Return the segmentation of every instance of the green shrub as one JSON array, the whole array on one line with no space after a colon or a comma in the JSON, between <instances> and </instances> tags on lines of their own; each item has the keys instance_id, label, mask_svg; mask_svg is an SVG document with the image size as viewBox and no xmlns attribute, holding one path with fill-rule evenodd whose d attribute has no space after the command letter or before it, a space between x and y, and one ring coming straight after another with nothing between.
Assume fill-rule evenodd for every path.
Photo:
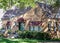
<instances>
[{"instance_id":1,"label":"green shrub","mask_svg":"<svg viewBox=\"0 0 60 43\"><path fill-rule=\"evenodd\" d=\"M22 31L24 32L20 31L17 33L19 34L19 38L24 38L35 39L46 40L50 40L51 38L49 34L47 33L35 32L36 31L31 32L33 31Z\"/></svg>"},{"instance_id":2,"label":"green shrub","mask_svg":"<svg viewBox=\"0 0 60 43\"><path fill-rule=\"evenodd\" d=\"M3 38L5 36L2 34L0 34L0 38Z\"/></svg>"},{"instance_id":3,"label":"green shrub","mask_svg":"<svg viewBox=\"0 0 60 43\"><path fill-rule=\"evenodd\" d=\"M54 38L51 40L56 41L60 41L60 38Z\"/></svg>"}]
</instances>

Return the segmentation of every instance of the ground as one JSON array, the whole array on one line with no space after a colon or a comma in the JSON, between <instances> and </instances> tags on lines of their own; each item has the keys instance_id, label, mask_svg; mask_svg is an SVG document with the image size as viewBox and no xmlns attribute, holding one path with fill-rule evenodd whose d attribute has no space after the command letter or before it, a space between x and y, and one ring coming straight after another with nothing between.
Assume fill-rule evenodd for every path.
<instances>
[{"instance_id":1,"label":"ground","mask_svg":"<svg viewBox=\"0 0 60 43\"><path fill-rule=\"evenodd\" d=\"M34 40L30 39L32 40L28 39L10 39L4 38L0 38L0 43L35 43L39 41L36 40Z\"/></svg>"},{"instance_id":2,"label":"ground","mask_svg":"<svg viewBox=\"0 0 60 43\"><path fill-rule=\"evenodd\" d=\"M48 41L44 40L42 40L30 39L25 38L27 39L12 39L4 38L0 38L0 43L38 43L36 42L45 43L43 42L48 43L49 42L56 43L54 42L60 43L60 41L56 41L46 40Z\"/></svg>"}]
</instances>

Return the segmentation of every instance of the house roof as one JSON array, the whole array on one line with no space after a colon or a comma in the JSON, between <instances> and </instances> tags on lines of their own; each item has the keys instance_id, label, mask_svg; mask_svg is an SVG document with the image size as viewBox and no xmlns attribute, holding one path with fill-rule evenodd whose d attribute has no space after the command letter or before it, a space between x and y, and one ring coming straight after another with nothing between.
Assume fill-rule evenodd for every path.
<instances>
[{"instance_id":1,"label":"house roof","mask_svg":"<svg viewBox=\"0 0 60 43\"><path fill-rule=\"evenodd\" d=\"M3 17L2 16L2 20L9 19L13 17L18 16L25 13L31 9L30 5L29 7L25 8L22 10L18 8L13 9L15 10L11 9L7 10ZM39 6L43 9L43 11L47 12L45 16L49 18L51 18L51 11L52 7L49 5L42 3L37 2Z\"/></svg>"},{"instance_id":2,"label":"house roof","mask_svg":"<svg viewBox=\"0 0 60 43\"><path fill-rule=\"evenodd\" d=\"M42 8L45 13L46 11L46 15L45 16L49 18L52 18L51 14L52 15L51 9L52 11L52 6L47 4L39 3L38 3L41 8Z\"/></svg>"},{"instance_id":3,"label":"house roof","mask_svg":"<svg viewBox=\"0 0 60 43\"><path fill-rule=\"evenodd\" d=\"M31 7L29 7L22 9L22 10L18 8L6 10L6 11L2 18L3 20L8 19L13 17L18 16L25 13L31 9Z\"/></svg>"}]
</instances>

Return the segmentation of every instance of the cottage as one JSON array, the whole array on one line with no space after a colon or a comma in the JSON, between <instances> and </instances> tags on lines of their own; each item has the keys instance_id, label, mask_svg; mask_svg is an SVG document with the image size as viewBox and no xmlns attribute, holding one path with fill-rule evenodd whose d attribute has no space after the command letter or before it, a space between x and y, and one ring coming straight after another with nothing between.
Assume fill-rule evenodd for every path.
<instances>
[{"instance_id":1,"label":"cottage","mask_svg":"<svg viewBox=\"0 0 60 43\"><path fill-rule=\"evenodd\" d=\"M52 13L52 7L49 5L42 3L37 3L35 8L30 8L32 7L24 8L23 10L17 9L19 8L11 9L7 10L3 17L2 16L2 20L3 28L8 29L12 29L12 31L21 30L22 31L26 30L33 31L39 31L46 32L52 30L56 31L58 28L57 26L59 23L55 17L56 15L56 17L59 16L54 13ZM60 28L60 25L59 26Z\"/></svg>"}]
</instances>

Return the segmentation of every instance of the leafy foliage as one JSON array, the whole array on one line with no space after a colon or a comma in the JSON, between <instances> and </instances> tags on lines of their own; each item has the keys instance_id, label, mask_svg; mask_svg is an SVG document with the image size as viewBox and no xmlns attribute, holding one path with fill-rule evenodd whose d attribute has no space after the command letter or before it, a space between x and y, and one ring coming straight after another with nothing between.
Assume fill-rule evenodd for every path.
<instances>
[{"instance_id":1,"label":"leafy foliage","mask_svg":"<svg viewBox=\"0 0 60 43\"><path fill-rule=\"evenodd\" d=\"M19 38L25 38L34 39L45 40L50 40L51 38L49 34L47 33L35 32L36 31L31 32L33 31L25 31L23 32L19 31L18 34L19 34Z\"/></svg>"},{"instance_id":2,"label":"leafy foliage","mask_svg":"<svg viewBox=\"0 0 60 43\"><path fill-rule=\"evenodd\" d=\"M51 6L53 7L53 11L58 12L58 11L60 7L60 0L55 0L55 3Z\"/></svg>"},{"instance_id":3,"label":"leafy foliage","mask_svg":"<svg viewBox=\"0 0 60 43\"><path fill-rule=\"evenodd\" d=\"M14 5L15 5L21 8L28 7L28 6L35 7L36 6L35 2L37 1L38 2L42 2L42 1L46 3L46 4L49 3L50 3L50 4L54 2L56 0L0 0L0 8L6 9L12 7ZM51 3L51 1L52 1L52 2Z\"/></svg>"},{"instance_id":4,"label":"leafy foliage","mask_svg":"<svg viewBox=\"0 0 60 43\"><path fill-rule=\"evenodd\" d=\"M6 9L8 7L9 8L13 6L14 5L18 6L18 7L22 8L26 6L27 7L28 6L32 6L33 8L35 4L34 0L0 0L0 8L2 8Z\"/></svg>"},{"instance_id":5,"label":"leafy foliage","mask_svg":"<svg viewBox=\"0 0 60 43\"><path fill-rule=\"evenodd\" d=\"M55 5L54 3L54 7L60 7L60 0L56 0Z\"/></svg>"}]
</instances>

